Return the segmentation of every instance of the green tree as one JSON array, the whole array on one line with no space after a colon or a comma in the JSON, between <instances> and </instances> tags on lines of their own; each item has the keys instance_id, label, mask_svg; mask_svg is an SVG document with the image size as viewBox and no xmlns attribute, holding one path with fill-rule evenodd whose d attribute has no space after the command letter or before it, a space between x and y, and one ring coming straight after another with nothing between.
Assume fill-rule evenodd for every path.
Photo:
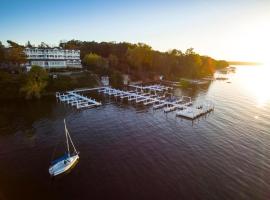
<instances>
[{"instance_id":1,"label":"green tree","mask_svg":"<svg viewBox=\"0 0 270 200\"><path fill-rule=\"evenodd\" d=\"M140 72L150 70L152 66L153 57L153 53L150 46L140 43L134 48L129 48L127 53L127 57L130 65L134 67L134 69L139 71Z\"/></svg>"},{"instance_id":2,"label":"green tree","mask_svg":"<svg viewBox=\"0 0 270 200\"><path fill-rule=\"evenodd\" d=\"M47 85L48 79L48 74L46 71L46 70L39 66L32 66L32 67L29 73L27 74L25 82L21 88L21 90L25 95L26 99L35 98L40 98L42 93Z\"/></svg>"},{"instance_id":3,"label":"green tree","mask_svg":"<svg viewBox=\"0 0 270 200\"><path fill-rule=\"evenodd\" d=\"M84 57L83 62L87 67L87 69L91 70L100 75L107 75L109 74L108 61L100 56L96 54L92 53L88 54Z\"/></svg>"},{"instance_id":4,"label":"green tree","mask_svg":"<svg viewBox=\"0 0 270 200\"><path fill-rule=\"evenodd\" d=\"M83 60L83 63L87 66L91 68L102 67L108 67L108 64L105 59L98 55L93 53L90 53L86 55Z\"/></svg>"}]
</instances>

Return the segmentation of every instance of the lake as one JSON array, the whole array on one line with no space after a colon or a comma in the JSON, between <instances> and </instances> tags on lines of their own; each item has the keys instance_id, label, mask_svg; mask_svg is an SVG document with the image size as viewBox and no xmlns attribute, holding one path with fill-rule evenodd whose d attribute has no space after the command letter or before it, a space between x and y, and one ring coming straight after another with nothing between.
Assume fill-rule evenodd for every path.
<instances>
[{"instance_id":1,"label":"lake","mask_svg":"<svg viewBox=\"0 0 270 200\"><path fill-rule=\"evenodd\" d=\"M0 109L0 200L23 199L152 199L270 199L270 76L270 69L264 66L237 66L235 73L224 74L216 72L215 77L227 77L229 80L217 80L205 85L183 90L175 90L176 95L188 95L197 101L208 99L214 102L215 106L214 112L193 121L175 117L175 112L164 114L162 109L158 110L126 102L116 101L112 98L96 94L88 94L99 99L104 104L99 108L78 110L59 102L54 98L45 98L38 101L18 102L2 102ZM54 179L50 178L48 171L49 164L52 158L64 152L65 139L63 121L66 117L67 126L75 144L80 153L80 161L70 173Z\"/></svg>"}]
</instances>

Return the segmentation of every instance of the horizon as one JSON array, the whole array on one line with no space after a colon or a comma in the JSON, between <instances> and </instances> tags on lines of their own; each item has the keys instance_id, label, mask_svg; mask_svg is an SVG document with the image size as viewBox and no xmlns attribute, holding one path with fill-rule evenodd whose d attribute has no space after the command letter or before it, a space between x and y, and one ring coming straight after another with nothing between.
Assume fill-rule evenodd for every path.
<instances>
[{"instance_id":1,"label":"horizon","mask_svg":"<svg viewBox=\"0 0 270 200\"><path fill-rule=\"evenodd\" d=\"M192 47L197 53L222 60L234 61L257 62L263 63L268 62L267 50L269 43L268 36L270 33L270 26L268 22L270 18L268 11L270 8L270 2L266 1L257 2L255 1L241 1L215 2L211 1L205 2L198 1L184 2L170 1L168 4L160 1L150 1L146 2L140 1L133 3L120 0L115 2L104 2L92 1L86 3L82 1L60 1L56 2L50 1L36 3L32 0L22 2L13 0L11 2L5 0L1 3L3 12L0 15L2 19L0 23L1 27L5 27L1 31L0 41L12 40L23 45L28 41L36 45L44 42L50 45L58 45L61 40L70 40L74 39L83 41L143 43L149 45L155 50L164 52L173 49L178 49L182 51ZM31 13L25 11L31 9Z\"/></svg>"}]
</instances>

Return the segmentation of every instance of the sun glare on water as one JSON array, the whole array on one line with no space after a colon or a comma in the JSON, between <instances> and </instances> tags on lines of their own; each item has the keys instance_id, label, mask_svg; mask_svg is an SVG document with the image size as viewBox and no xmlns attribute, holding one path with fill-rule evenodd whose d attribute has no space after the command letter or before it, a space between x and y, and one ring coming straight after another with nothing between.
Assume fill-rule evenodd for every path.
<instances>
[{"instance_id":1,"label":"sun glare on water","mask_svg":"<svg viewBox=\"0 0 270 200\"><path fill-rule=\"evenodd\" d=\"M246 89L251 95L253 97L256 99L256 106L258 107L262 107L267 104L270 103L270 65L265 64L261 66L247 67L247 69L244 69L244 72L241 78L242 80L243 85L242 85L244 89Z\"/></svg>"}]
</instances>

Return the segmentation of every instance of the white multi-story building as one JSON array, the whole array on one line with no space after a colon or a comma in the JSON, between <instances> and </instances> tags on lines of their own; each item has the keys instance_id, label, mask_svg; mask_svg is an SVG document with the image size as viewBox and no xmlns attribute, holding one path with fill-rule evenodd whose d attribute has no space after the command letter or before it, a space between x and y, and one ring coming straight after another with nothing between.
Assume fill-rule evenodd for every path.
<instances>
[{"instance_id":1,"label":"white multi-story building","mask_svg":"<svg viewBox=\"0 0 270 200\"><path fill-rule=\"evenodd\" d=\"M80 57L80 50L67 50L60 48L25 48L25 50L24 51L27 57L28 63L30 66L37 65L46 68L62 68L71 67L80 68L82 67Z\"/></svg>"}]
</instances>

